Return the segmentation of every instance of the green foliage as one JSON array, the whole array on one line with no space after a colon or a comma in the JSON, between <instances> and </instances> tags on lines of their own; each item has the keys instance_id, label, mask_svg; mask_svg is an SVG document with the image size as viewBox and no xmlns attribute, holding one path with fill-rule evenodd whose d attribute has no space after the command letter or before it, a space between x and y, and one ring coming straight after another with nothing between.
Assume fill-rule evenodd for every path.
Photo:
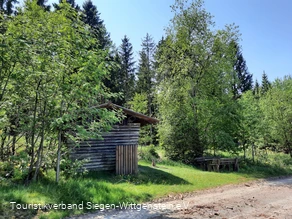
<instances>
[{"instance_id":1,"label":"green foliage","mask_svg":"<svg viewBox=\"0 0 292 219\"><path fill-rule=\"evenodd\" d=\"M154 59L156 48L153 38L147 33L145 37L142 41L142 49L139 53L140 57L138 65L138 69L137 74L138 79L136 83L135 94L133 101L136 101L136 104L132 104L138 106L142 108L142 102L147 105L143 108L143 112L139 111L149 116L156 117L157 111L157 107L155 103L155 72L155 64ZM157 134L157 127L152 125L148 125L150 126L143 127L140 133L140 137L139 144L146 145L153 144L157 144L156 132ZM137 98L141 99L140 102ZM141 103L140 105L137 103Z\"/></svg>"},{"instance_id":2,"label":"green foliage","mask_svg":"<svg viewBox=\"0 0 292 219\"><path fill-rule=\"evenodd\" d=\"M266 94L271 87L271 83L268 79L268 77L266 73L264 72L263 71L262 78L261 92L261 96L262 95Z\"/></svg>"},{"instance_id":3,"label":"green foliage","mask_svg":"<svg viewBox=\"0 0 292 219\"><path fill-rule=\"evenodd\" d=\"M291 118L292 107L290 98L291 94L291 77L286 77L282 80L278 79L273 83L269 85L269 82L266 82L266 86L262 85L261 92L262 90L261 96L258 91L250 92L245 93L239 101L241 108L241 117L240 124L241 129L239 137L244 150L251 146L255 157L259 156L257 150L261 148L276 151L283 151L291 155L291 142L290 133L292 133ZM255 160L254 156L253 160Z\"/></svg>"},{"instance_id":4,"label":"green foliage","mask_svg":"<svg viewBox=\"0 0 292 219\"><path fill-rule=\"evenodd\" d=\"M160 158L160 157L156 150L154 145L149 145L151 146L147 146L145 150L143 150L139 153L140 159L150 162L155 161Z\"/></svg>"},{"instance_id":5,"label":"green foliage","mask_svg":"<svg viewBox=\"0 0 292 219\"><path fill-rule=\"evenodd\" d=\"M57 10L52 12L46 11L34 1L25 1L24 7L20 9L19 14L8 21L6 31L1 37L2 43L9 46L9 50L5 47L1 47L1 55L2 68L0 74L1 81L0 100L1 110L0 114L1 124L1 160L7 160L10 155L17 155L17 147L21 147L17 143L21 138L25 141L21 146L30 157L27 181L31 179L36 180L41 166L51 166L55 163L59 166L62 154L69 152L64 146L65 141L69 139L76 141L81 141L86 138L100 137L101 133L110 129L111 125L118 121L116 113L94 107L112 95L104 89L102 81L108 73L106 61L108 55L107 51L91 49L98 43L88 27L82 21L81 15L67 3L60 3ZM55 152L55 156L50 155ZM51 157L51 161L46 158ZM12 138L12 142L8 139Z\"/></svg>"},{"instance_id":6,"label":"green foliage","mask_svg":"<svg viewBox=\"0 0 292 219\"><path fill-rule=\"evenodd\" d=\"M241 94L247 91L252 89L252 82L253 84L252 78L252 74L249 73L246 63L245 58L244 60L243 55L240 46L235 42L231 42L231 46L234 46L235 56L235 60L234 69L236 74L235 75L233 87L234 98L236 98L240 97Z\"/></svg>"},{"instance_id":7,"label":"green foliage","mask_svg":"<svg viewBox=\"0 0 292 219\"><path fill-rule=\"evenodd\" d=\"M147 94L145 93L140 93L142 94L136 93L135 94L132 101L129 101L128 104L132 110L133 110L140 113L148 115L148 103ZM151 125L146 125L142 127L141 128L139 134L139 144L142 145L148 145L152 143L153 141L154 136L153 135L153 126Z\"/></svg>"},{"instance_id":8,"label":"green foliage","mask_svg":"<svg viewBox=\"0 0 292 219\"><path fill-rule=\"evenodd\" d=\"M111 46L111 42L109 34L106 29L104 23L104 21L100 18L100 14L97 9L96 7L91 0L86 0L83 4L83 19L84 23L89 25L91 27L91 31L98 42L96 47L99 49L107 49Z\"/></svg>"},{"instance_id":9,"label":"green foliage","mask_svg":"<svg viewBox=\"0 0 292 219\"><path fill-rule=\"evenodd\" d=\"M200 148L198 144L198 137L196 134L196 127L194 123L195 118L190 105L186 104L188 100L188 97L183 89L177 86L176 89L168 89L158 94L158 100L160 104L159 108L160 112L160 117L162 121L159 125L158 133L159 135L161 145L165 150L168 157L176 161L181 160L187 163L200 152L195 150Z\"/></svg>"},{"instance_id":10,"label":"green foliage","mask_svg":"<svg viewBox=\"0 0 292 219\"><path fill-rule=\"evenodd\" d=\"M156 47L152 37L147 33L145 38L143 39L142 44L142 49L139 54L140 56L137 74L138 80L137 79L136 91L137 93L146 95L147 105L147 111L144 113L152 117L155 113L154 106L154 96L155 82L154 84L155 79L154 60L154 56Z\"/></svg>"},{"instance_id":11,"label":"green foliage","mask_svg":"<svg viewBox=\"0 0 292 219\"><path fill-rule=\"evenodd\" d=\"M292 103L291 99L292 91L292 77L286 77L282 80L278 79L274 82L269 90L261 100L261 107L264 113L264 121L266 125L266 129L268 134L269 134L266 139L268 142L265 143L279 142L280 148L286 152L292 157L292 140L291 136L292 130Z\"/></svg>"},{"instance_id":12,"label":"green foliage","mask_svg":"<svg viewBox=\"0 0 292 219\"><path fill-rule=\"evenodd\" d=\"M133 61L133 48L129 38L125 35L120 46L119 51L119 55L121 62L121 67L119 73L119 79L118 81L119 91L123 93L123 97L118 103L119 105L123 105L132 99L134 94L135 78L135 69L134 64L135 66L135 61Z\"/></svg>"},{"instance_id":13,"label":"green foliage","mask_svg":"<svg viewBox=\"0 0 292 219\"><path fill-rule=\"evenodd\" d=\"M211 148L216 149L236 150L235 137L237 130L238 117L237 106L233 99L231 82L234 78L234 71L235 55L234 47L230 46L232 42L236 42L238 38L237 28L233 26L227 26L222 30L214 31L214 23L211 16L203 7L203 1L195 1L189 4L185 1L178 1L172 6L175 15L168 30L166 39L162 41L159 46L157 56L158 80L160 83L157 89L158 96L159 114L161 121L158 132L161 144L166 150L168 157L188 163L193 163L195 157L202 156L204 150Z\"/></svg>"},{"instance_id":14,"label":"green foliage","mask_svg":"<svg viewBox=\"0 0 292 219\"><path fill-rule=\"evenodd\" d=\"M145 93L135 93L134 98L133 96L133 100L129 101L128 104L132 110L133 110L140 113L145 114L146 114L148 109L147 107L148 103L147 98L147 94Z\"/></svg>"},{"instance_id":15,"label":"green foliage","mask_svg":"<svg viewBox=\"0 0 292 219\"><path fill-rule=\"evenodd\" d=\"M260 107L260 103L258 98L251 91L247 91L249 92L244 93L238 102L240 106L240 110L241 116L239 126L240 124L240 129L238 137L242 146L243 146L243 150L245 151L248 146L248 145L252 145L256 144L264 131L264 128L262 124L263 118L263 113Z\"/></svg>"},{"instance_id":16,"label":"green foliage","mask_svg":"<svg viewBox=\"0 0 292 219\"><path fill-rule=\"evenodd\" d=\"M6 161L0 162L0 178L2 177L10 180L15 183L23 183L28 174L29 157L25 152L21 152L17 155L14 155L10 157L10 161Z\"/></svg>"},{"instance_id":17,"label":"green foliage","mask_svg":"<svg viewBox=\"0 0 292 219\"><path fill-rule=\"evenodd\" d=\"M88 170L84 169L83 166L84 162L85 163L89 161L87 159L81 160L77 160L73 161L73 160L66 158L68 159L62 159L60 165L61 173L66 179L73 178L77 178L75 177L85 174L89 173L88 172Z\"/></svg>"},{"instance_id":18,"label":"green foliage","mask_svg":"<svg viewBox=\"0 0 292 219\"><path fill-rule=\"evenodd\" d=\"M260 94L260 87L258 82L256 79L255 85L253 90L253 94L257 96L261 95Z\"/></svg>"}]
</instances>

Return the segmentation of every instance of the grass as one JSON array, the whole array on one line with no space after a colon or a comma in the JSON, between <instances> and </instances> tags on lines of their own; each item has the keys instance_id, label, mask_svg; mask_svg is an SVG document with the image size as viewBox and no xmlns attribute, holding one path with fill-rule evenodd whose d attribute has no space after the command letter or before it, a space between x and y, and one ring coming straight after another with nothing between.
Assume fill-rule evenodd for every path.
<instances>
[{"instance_id":1,"label":"grass","mask_svg":"<svg viewBox=\"0 0 292 219\"><path fill-rule=\"evenodd\" d=\"M292 159L285 155L281 154L270 154L253 164L248 160L240 163L240 172L223 172L219 173L202 171L198 169L179 163L163 159L156 167L152 167L150 162L143 161L139 161L139 174L132 176L117 176L113 173L103 172L93 172L86 175L72 179L64 180L57 185L54 181L54 173L50 171L47 176L37 183L33 183L28 186L13 184L9 181L0 179L0 216L5 215L10 218L13 214L17 219L21 216L24 218L62 218L74 214L78 214L90 211L90 209L86 209L86 202L102 204L119 204L119 202L139 203L171 194L187 192L209 188L227 184L234 184L244 182L258 178L292 174ZM12 210L10 202L20 203L58 204L62 203L69 204L79 204L83 203L84 209L39 211L35 210Z\"/></svg>"}]
</instances>

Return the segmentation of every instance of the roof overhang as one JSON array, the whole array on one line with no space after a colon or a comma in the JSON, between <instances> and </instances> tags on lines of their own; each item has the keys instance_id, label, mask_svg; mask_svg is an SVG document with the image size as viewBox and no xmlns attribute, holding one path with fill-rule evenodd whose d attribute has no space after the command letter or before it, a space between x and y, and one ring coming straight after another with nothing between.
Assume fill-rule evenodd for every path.
<instances>
[{"instance_id":1,"label":"roof overhang","mask_svg":"<svg viewBox=\"0 0 292 219\"><path fill-rule=\"evenodd\" d=\"M102 104L96 107L100 108L104 108L116 110L122 110L124 114L132 116L138 119L139 123L141 123L141 125L152 124L156 124L160 121L158 119L151 117L145 115L134 111L118 105L114 104L110 102L104 104Z\"/></svg>"}]
</instances>

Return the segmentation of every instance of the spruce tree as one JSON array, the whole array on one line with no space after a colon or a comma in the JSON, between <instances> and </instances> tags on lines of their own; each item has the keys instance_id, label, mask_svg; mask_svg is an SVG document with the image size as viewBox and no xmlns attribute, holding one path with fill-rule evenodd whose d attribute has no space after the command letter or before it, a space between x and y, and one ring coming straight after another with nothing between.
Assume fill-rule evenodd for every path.
<instances>
[{"instance_id":1,"label":"spruce tree","mask_svg":"<svg viewBox=\"0 0 292 219\"><path fill-rule=\"evenodd\" d=\"M99 43L98 48L101 49L109 48L111 45L111 43L110 36L105 27L104 22L100 17L100 13L98 11L96 6L94 5L93 4L91 0L88 0L83 3L83 15L84 13L83 19L84 23L88 24L91 28L91 30L95 36L98 40Z\"/></svg>"},{"instance_id":2,"label":"spruce tree","mask_svg":"<svg viewBox=\"0 0 292 219\"><path fill-rule=\"evenodd\" d=\"M261 95L264 95L271 87L271 83L268 79L268 77L266 73L265 74L265 70L262 75L262 82L261 91Z\"/></svg>"},{"instance_id":3,"label":"spruce tree","mask_svg":"<svg viewBox=\"0 0 292 219\"><path fill-rule=\"evenodd\" d=\"M142 41L142 49L139 54L140 56L137 74L138 78L135 97L141 95L145 95L146 99L146 114L152 117L155 113L154 106L154 93L153 95L154 87L154 78L155 74L154 67L154 56L156 47L153 38L147 33L145 37ZM154 134L155 130L154 130L152 125L142 128L141 132L141 136L143 141L139 143L146 144L153 144Z\"/></svg>"},{"instance_id":4,"label":"spruce tree","mask_svg":"<svg viewBox=\"0 0 292 219\"><path fill-rule=\"evenodd\" d=\"M258 82L256 79L255 85L253 90L253 94L256 96L259 96L260 92L260 87Z\"/></svg>"},{"instance_id":5,"label":"spruce tree","mask_svg":"<svg viewBox=\"0 0 292 219\"><path fill-rule=\"evenodd\" d=\"M233 41L232 43L234 47L235 53L235 58L234 69L236 78L233 87L233 94L235 99L239 97L240 97L241 94L247 91L252 89L253 80L252 79L252 75L248 70L245 59L244 58L240 47L237 43Z\"/></svg>"},{"instance_id":6,"label":"spruce tree","mask_svg":"<svg viewBox=\"0 0 292 219\"><path fill-rule=\"evenodd\" d=\"M154 57L155 49L156 47L152 37L147 33L145 38L143 39L142 44L142 50L140 53L139 65L137 75L138 76L137 87L136 91L139 93L144 93L147 95L148 105L148 115L152 115L153 111L152 109L153 101L154 78Z\"/></svg>"},{"instance_id":7,"label":"spruce tree","mask_svg":"<svg viewBox=\"0 0 292 219\"><path fill-rule=\"evenodd\" d=\"M72 8L73 8L77 11L80 11L80 9L79 5L75 3L75 0L66 0L66 2L70 4ZM57 10L61 9L60 8L60 6L59 5L61 2L62 4L62 0L59 0L59 4L58 4L57 3L53 3L53 7Z\"/></svg>"},{"instance_id":8,"label":"spruce tree","mask_svg":"<svg viewBox=\"0 0 292 219\"><path fill-rule=\"evenodd\" d=\"M118 104L120 103L119 97L120 99L120 95L116 95L120 92L121 87L120 84L122 83L121 80L120 74L121 72L121 59L118 52L116 48L112 48L111 52L108 58L107 58L109 69L108 67L109 72L108 76L106 78L103 82L106 88L107 87L111 92L112 93L116 94L108 100Z\"/></svg>"},{"instance_id":9,"label":"spruce tree","mask_svg":"<svg viewBox=\"0 0 292 219\"><path fill-rule=\"evenodd\" d=\"M120 92L122 92L124 96L123 97L119 102L122 106L133 98L135 82L135 61L133 61L133 48L129 38L125 35L120 46L119 50L119 54L121 61L121 66L120 73L118 81L119 81Z\"/></svg>"}]
</instances>

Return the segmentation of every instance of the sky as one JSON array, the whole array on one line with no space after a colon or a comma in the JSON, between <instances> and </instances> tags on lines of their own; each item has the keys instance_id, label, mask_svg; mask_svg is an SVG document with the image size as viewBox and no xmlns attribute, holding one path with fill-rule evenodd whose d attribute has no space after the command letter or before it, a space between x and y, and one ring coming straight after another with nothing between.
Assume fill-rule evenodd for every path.
<instances>
[{"instance_id":1,"label":"sky","mask_svg":"<svg viewBox=\"0 0 292 219\"><path fill-rule=\"evenodd\" d=\"M234 23L239 26L239 30L241 34L241 42L242 50L249 72L253 74L255 82L256 78L260 83L263 71L265 71L270 81L272 81L277 78L282 78L286 75L292 74L290 66L292 59L292 0L205 0L204 8L214 16L213 20L215 21L217 29L223 28L226 24L230 24ZM138 58L138 53L141 48L141 42L148 32L152 36L157 43L165 33L165 29L169 24L170 19L173 17L170 6L174 3L174 0L92 0L94 5L96 5L101 17L116 46L121 45L121 39L126 35L130 38L136 58ZM77 5L82 6L84 0L76 0Z\"/></svg>"}]
</instances>

